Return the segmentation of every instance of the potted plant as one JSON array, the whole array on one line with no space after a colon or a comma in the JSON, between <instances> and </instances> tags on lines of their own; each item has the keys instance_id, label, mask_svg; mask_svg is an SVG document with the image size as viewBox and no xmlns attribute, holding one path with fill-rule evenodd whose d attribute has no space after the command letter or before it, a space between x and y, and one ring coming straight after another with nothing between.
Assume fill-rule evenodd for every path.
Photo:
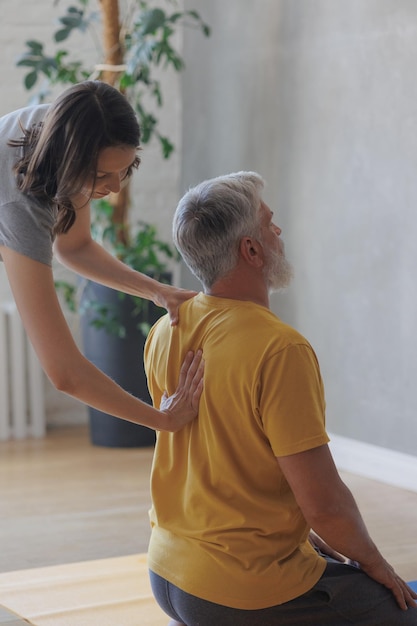
<instances>
[{"instance_id":1,"label":"potted plant","mask_svg":"<svg viewBox=\"0 0 417 626\"><path fill-rule=\"evenodd\" d=\"M172 42L180 26L197 27L208 37L209 29L196 11L179 11L175 0L161 0L162 6L142 0L73 0L58 21L58 28L53 35L55 50L53 54L46 53L44 43L33 39L26 42L26 50L17 61L17 65L28 69L23 81L27 90L37 89L34 101L41 102L48 96L52 87L76 83L93 77L108 82L122 91L135 109L141 126L142 145L153 139L158 140L163 158L169 158L174 148L169 138L160 133L155 111L164 104L160 79L155 76L155 70L160 68L181 71L185 63ZM150 403L142 364L142 348L150 325L164 312L150 302L129 296L87 281L80 288L67 282L57 281L57 287L72 310L77 308L75 295L81 292L78 309L82 322L83 348L87 357L128 391ZM170 282L169 263L176 260L176 251L168 244L160 240L155 226L141 222L132 230L129 224L130 187L126 185L119 194L108 200L95 201L91 232L119 258L133 268L165 282ZM154 439L154 431L89 409L92 442L99 445L118 446L152 445ZM89 33L97 44L98 52L96 62L90 65L82 60L74 59L62 45L74 32ZM103 36L98 39L94 30L100 21L103 28Z\"/></svg>"}]
</instances>

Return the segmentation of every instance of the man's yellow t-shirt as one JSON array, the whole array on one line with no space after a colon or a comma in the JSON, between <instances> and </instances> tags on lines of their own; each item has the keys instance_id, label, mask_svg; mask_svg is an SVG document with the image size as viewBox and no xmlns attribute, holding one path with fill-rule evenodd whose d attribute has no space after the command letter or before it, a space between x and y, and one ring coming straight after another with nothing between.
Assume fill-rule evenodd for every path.
<instances>
[{"instance_id":1,"label":"man's yellow t-shirt","mask_svg":"<svg viewBox=\"0 0 417 626\"><path fill-rule=\"evenodd\" d=\"M182 362L188 350L202 349L205 362L204 390L201 398L198 418L177 433L158 432L151 482L153 506L150 512L152 530L148 561L150 569L188 593L218 604L241 609L260 609L288 601L310 590L321 576L326 564L308 543L309 528L281 471L276 457L298 453L328 443L324 422L325 405L323 387L317 359L310 345L300 334L277 318L269 309L250 302L219 298L200 294L180 306L180 324L172 328L167 315L151 329L145 349L145 362L150 390L155 406L159 406L164 389L171 395L176 387Z\"/></svg>"}]
</instances>

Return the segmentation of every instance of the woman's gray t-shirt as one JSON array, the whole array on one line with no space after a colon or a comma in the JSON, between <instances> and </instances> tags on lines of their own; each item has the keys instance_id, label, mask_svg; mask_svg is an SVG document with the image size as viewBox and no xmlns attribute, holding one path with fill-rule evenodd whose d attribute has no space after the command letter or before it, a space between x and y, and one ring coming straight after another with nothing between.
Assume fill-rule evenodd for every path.
<instances>
[{"instance_id":1,"label":"woman's gray t-shirt","mask_svg":"<svg viewBox=\"0 0 417 626\"><path fill-rule=\"evenodd\" d=\"M56 211L50 207L34 198L18 190L13 167L18 159L22 149L8 146L8 141L20 139L23 135L22 127L27 128L42 121L50 105L38 105L20 109L0 118L0 244L35 260L48 265L52 264L53 229L56 217Z\"/></svg>"}]
</instances>

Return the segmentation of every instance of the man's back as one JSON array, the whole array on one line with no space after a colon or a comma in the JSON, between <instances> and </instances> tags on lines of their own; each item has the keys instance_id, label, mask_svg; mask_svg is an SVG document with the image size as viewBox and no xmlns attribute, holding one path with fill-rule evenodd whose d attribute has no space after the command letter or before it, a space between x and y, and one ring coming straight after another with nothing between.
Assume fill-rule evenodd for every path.
<instances>
[{"instance_id":1,"label":"man's back","mask_svg":"<svg viewBox=\"0 0 417 626\"><path fill-rule=\"evenodd\" d=\"M322 574L326 564L312 549L307 539L309 529L276 460L277 456L294 454L326 443L323 388L316 357L309 343L294 330L284 324L268 309L252 302L219 298L201 294L181 307L179 326L172 328L165 317L150 331L145 358L151 394L157 407L164 389L169 392L177 379L181 362L187 350L202 348L205 360L205 384L198 419L178 433L158 435L152 478L153 508L151 514L153 529L149 553L150 568L186 591L213 602L248 609L262 608L297 597L312 587ZM186 561L187 567L178 566Z\"/></svg>"}]
</instances>

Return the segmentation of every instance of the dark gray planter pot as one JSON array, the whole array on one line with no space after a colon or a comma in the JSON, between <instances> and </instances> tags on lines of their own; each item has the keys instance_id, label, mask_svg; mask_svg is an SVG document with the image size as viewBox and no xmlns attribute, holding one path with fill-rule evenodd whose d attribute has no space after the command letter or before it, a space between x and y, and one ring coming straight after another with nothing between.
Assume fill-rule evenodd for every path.
<instances>
[{"instance_id":1,"label":"dark gray planter pot","mask_svg":"<svg viewBox=\"0 0 417 626\"><path fill-rule=\"evenodd\" d=\"M126 329L126 337L122 338L91 326L91 321L94 317L94 313L87 310L81 317L81 326L84 354L90 361L128 392L146 402L152 404L147 385L143 364L143 351L146 338L137 327L138 322L144 321L144 314L134 315L134 304L131 298L126 297L121 301L116 291L90 281L85 289L83 298L94 299L118 309L119 318ZM89 417L91 442L95 445L109 447L144 447L153 446L155 442L155 433L152 429L123 420L89 407ZM163 312L151 302L146 302L146 321L153 325Z\"/></svg>"}]
</instances>

